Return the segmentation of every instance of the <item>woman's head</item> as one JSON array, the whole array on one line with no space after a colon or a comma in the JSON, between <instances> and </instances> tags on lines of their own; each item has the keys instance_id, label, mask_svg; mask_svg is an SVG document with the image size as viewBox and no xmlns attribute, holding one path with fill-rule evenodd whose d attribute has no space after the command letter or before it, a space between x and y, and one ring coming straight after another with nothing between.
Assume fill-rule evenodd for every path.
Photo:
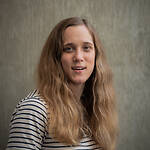
<instances>
[{"instance_id":1,"label":"woman's head","mask_svg":"<svg viewBox=\"0 0 150 150\"><path fill-rule=\"evenodd\" d=\"M98 58L102 52L101 51L101 45L95 32L91 25L90 25L86 19L84 19L77 17L72 17L74 18L69 18L61 21L61 22L56 25L50 34L44 47L42 52L41 59L41 64L44 63L42 67L38 69L40 70L41 68L41 72L43 75L43 68L46 74L43 77L47 76L47 78L51 76L52 74L55 78L57 77L61 79L62 82L66 79L70 81L70 80L76 83L82 83L86 81L88 79L92 72L97 70L95 66L96 65L100 64L101 63L96 63ZM83 57L84 62L84 57L86 53L85 65L81 60L75 58ZM76 52L74 56L73 53L68 52L69 48L70 48ZM82 79L81 76L82 72L85 72L86 70L86 74ZM84 49L84 53L80 53L80 48ZM72 56L73 60L70 60ZM86 47L87 51L85 49ZM50 73L51 75L48 74Z\"/></svg>"}]
</instances>

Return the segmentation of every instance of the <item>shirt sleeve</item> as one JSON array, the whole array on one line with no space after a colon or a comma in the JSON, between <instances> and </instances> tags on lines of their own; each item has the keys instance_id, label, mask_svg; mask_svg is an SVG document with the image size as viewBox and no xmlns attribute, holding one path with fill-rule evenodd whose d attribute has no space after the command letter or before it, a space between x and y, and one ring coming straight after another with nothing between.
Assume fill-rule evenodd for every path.
<instances>
[{"instance_id":1,"label":"shirt sleeve","mask_svg":"<svg viewBox=\"0 0 150 150\"><path fill-rule=\"evenodd\" d=\"M9 138L6 150L37 150L41 149L42 144L46 133L47 125L47 110L45 105L41 100L33 98L28 98L30 99L26 99L21 102L18 105L13 113L10 125Z\"/></svg>"}]
</instances>

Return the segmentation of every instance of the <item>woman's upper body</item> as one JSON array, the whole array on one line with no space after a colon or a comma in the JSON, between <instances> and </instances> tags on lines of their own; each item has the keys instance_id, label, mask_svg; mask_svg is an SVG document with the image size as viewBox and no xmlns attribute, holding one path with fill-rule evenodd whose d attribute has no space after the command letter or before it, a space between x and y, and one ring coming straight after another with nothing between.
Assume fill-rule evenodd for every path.
<instances>
[{"instance_id":1,"label":"woman's upper body","mask_svg":"<svg viewBox=\"0 0 150 150\"><path fill-rule=\"evenodd\" d=\"M48 122L47 107L45 102L40 97L38 90L34 90L34 91L30 93L27 97L20 101L15 110L12 117L10 126L11 126L9 135L9 139L7 147L7 150L11 149L20 150L58 150L80 150L84 149L88 150L96 150L100 149L98 145L96 145L95 141L85 135L80 141L79 145L75 146L71 146L63 143L61 143L54 139L48 132L47 125L48 127Z\"/></svg>"},{"instance_id":2,"label":"woman's upper body","mask_svg":"<svg viewBox=\"0 0 150 150\"><path fill-rule=\"evenodd\" d=\"M117 136L117 116L115 104L115 96L112 81L112 74L108 64L107 63L103 48L97 35L91 25L84 19L77 17L65 19L56 25L50 34L43 48L37 70L37 88L41 98L31 96L22 101L18 106L15 113L14 113L11 125L10 136L8 146L13 145L15 150L17 142L12 140L13 138L20 141L20 146L26 145L28 149L36 144L38 149L46 149L46 145L48 145L53 149L60 145L75 145L67 148L76 149L96 149L101 147L105 150L114 150ZM36 136L32 133L36 130ZM28 137L24 136L28 134ZM22 139L22 144L20 140L20 139Z\"/></svg>"}]
</instances>

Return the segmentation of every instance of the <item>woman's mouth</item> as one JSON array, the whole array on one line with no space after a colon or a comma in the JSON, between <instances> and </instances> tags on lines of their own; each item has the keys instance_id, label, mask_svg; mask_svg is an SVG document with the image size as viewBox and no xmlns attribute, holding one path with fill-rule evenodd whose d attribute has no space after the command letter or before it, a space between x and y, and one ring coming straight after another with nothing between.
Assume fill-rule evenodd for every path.
<instances>
[{"instance_id":1,"label":"woman's mouth","mask_svg":"<svg viewBox=\"0 0 150 150\"><path fill-rule=\"evenodd\" d=\"M74 66L73 68L72 66L72 70L82 70L86 69L86 67L80 66Z\"/></svg>"},{"instance_id":2,"label":"woman's mouth","mask_svg":"<svg viewBox=\"0 0 150 150\"><path fill-rule=\"evenodd\" d=\"M86 68L87 67L79 66L73 66L72 69L75 73L82 73Z\"/></svg>"}]
</instances>

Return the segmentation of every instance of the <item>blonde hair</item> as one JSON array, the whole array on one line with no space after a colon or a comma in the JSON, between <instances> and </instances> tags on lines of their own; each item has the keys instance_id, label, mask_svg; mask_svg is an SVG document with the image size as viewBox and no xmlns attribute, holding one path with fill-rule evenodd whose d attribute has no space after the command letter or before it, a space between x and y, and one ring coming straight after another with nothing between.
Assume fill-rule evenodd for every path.
<instances>
[{"instance_id":1,"label":"blonde hair","mask_svg":"<svg viewBox=\"0 0 150 150\"><path fill-rule=\"evenodd\" d=\"M47 40L43 48L40 59L38 67L38 72L37 87L41 95L44 99L48 106L49 116L49 132L52 133L55 138L61 142L72 145L76 145L82 137L84 132L91 136L104 150L114 150L115 148L118 128L117 121L116 104L115 99L115 95L112 83L112 73L106 61L105 54L99 39L91 25L84 19L78 17L74 17L63 20L54 27ZM89 31L93 39L96 54L94 70L89 79L86 81L83 93L81 97L81 101L77 101L74 96L72 92L68 87L68 84L62 68L61 61L60 61L63 48L63 34L66 28L70 26L76 26L78 25L85 25Z\"/></svg>"}]
</instances>

